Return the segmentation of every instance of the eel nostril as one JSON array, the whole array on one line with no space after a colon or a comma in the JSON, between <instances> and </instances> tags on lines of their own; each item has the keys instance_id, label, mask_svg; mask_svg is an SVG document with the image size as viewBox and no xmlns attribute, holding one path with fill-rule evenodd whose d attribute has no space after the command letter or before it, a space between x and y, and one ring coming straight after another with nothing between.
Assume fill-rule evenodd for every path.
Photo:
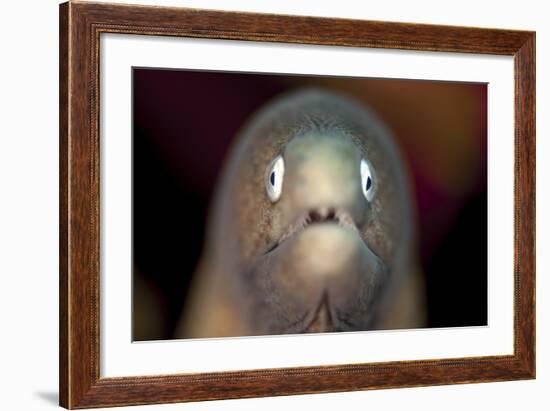
<instances>
[{"instance_id":1,"label":"eel nostril","mask_svg":"<svg viewBox=\"0 0 550 411\"><path fill-rule=\"evenodd\" d=\"M309 215L311 222L317 222L323 219L322 218L322 217L318 210L313 210L311 211L310 211Z\"/></svg>"},{"instance_id":2,"label":"eel nostril","mask_svg":"<svg viewBox=\"0 0 550 411\"><path fill-rule=\"evenodd\" d=\"M330 209L320 208L322 209L314 209L309 212L307 217L307 221L311 223L326 221L330 221L337 220L336 214L336 210Z\"/></svg>"}]
</instances>

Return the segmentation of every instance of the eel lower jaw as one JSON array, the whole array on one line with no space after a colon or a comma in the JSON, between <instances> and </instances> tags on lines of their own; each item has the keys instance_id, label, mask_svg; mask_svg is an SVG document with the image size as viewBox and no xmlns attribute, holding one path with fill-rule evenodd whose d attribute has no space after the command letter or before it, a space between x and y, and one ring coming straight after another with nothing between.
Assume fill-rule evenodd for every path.
<instances>
[{"instance_id":1,"label":"eel lower jaw","mask_svg":"<svg viewBox=\"0 0 550 411\"><path fill-rule=\"evenodd\" d=\"M311 321L306 327L303 332L308 333L315 333L330 332L334 330L334 324L330 310L328 302L328 297L326 293L325 293L322 298L320 303L314 313Z\"/></svg>"},{"instance_id":2,"label":"eel lower jaw","mask_svg":"<svg viewBox=\"0 0 550 411\"><path fill-rule=\"evenodd\" d=\"M325 223L332 223L352 230L358 232L357 227L350 213L341 209L321 207L311 209L305 213L292 224L288 228L280 238L269 246L264 254L265 255L270 253L276 249L288 239L294 236L300 232L315 224Z\"/></svg>"}]
</instances>

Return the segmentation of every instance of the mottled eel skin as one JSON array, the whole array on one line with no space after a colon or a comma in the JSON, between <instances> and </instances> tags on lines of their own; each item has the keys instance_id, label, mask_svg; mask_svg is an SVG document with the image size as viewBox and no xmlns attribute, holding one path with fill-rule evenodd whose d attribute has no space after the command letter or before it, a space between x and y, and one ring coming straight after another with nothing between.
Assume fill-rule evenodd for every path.
<instances>
[{"instance_id":1,"label":"mottled eel skin","mask_svg":"<svg viewBox=\"0 0 550 411\"><path fill-rule=\"evenodd\" d=\"M214 337L315 332L326 332L421 327L425 325L425 301L422 277L419 272L415 247L414 212L406 169L389 131L370 111L350 99L322 90L308 89L284 95L266 105L250 119L239 135L224 164L211 211L204 254L192 282L191 293L178 328L177 337Z\"/></svg>"}]
</instances>

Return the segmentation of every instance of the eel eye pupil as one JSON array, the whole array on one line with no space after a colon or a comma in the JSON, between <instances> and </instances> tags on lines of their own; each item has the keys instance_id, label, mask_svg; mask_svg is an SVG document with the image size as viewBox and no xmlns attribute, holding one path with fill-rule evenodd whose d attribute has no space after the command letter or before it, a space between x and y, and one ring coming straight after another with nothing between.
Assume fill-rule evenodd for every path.
<instances>
[{"instance_id":1,"label":"eel eye pupil","mask_svg":"<svg viewBox=\"0 0 550 411\"><path fill-rule=\"evenodd\" d=\"M270 182L272 186L275 186L275 173L276 172L272 171L270 177Z\"/></svg>"},{"instance_id":2,"label":"eel eye pupil","mask_svg":"<svg viewBox=\"0 0 550 411\"><path fill-rule=\"evenodd\" d=\"M369 177L367 177L366 186L366 188L367 192L370 188L372 184L371 178Z\"/></svg>"}]
</instances>

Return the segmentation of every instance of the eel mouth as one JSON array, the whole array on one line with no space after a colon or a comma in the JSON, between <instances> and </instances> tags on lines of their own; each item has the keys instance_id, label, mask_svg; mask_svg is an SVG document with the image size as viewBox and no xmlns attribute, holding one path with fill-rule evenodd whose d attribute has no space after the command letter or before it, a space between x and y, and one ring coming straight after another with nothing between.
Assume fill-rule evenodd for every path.
<instances>
[{"instance_id":1,"label":"eel mouth","mask_svg":"<svg viewBox=\"0 0 550 411\"><path fill-rule=\"evenodd\" d=\"M350 213L342 209L322 207L312 208L301 216L292 224L289 227L280 238L271 245L264 254L268 254L276 249L284 242L291 237L302 231L311 225L323 223L333 223L357 232L358 230L356 225Z\"/></svg>"}]
</instances>

